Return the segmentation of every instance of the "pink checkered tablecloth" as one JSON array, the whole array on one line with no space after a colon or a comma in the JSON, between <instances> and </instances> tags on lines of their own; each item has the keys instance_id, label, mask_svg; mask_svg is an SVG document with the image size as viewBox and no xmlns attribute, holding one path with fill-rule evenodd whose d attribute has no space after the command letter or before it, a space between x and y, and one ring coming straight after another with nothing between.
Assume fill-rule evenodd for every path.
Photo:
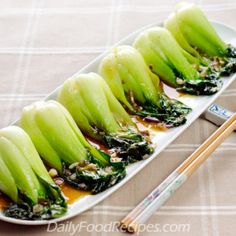
<instances>
[{"instance_id":1,"label":"pink checkered tablecloth","mask_svg":"<svg viewBox=\"0 0 236 236\"><path fill-rule=\"evenodd\" d=\"M0 97L0 128L8 125L18 117L23 107L28 104L41 99L68 78L109 47L131 32L147 24L163 21L178 1L171 0L53 0L0 0ZM150 219L148 223L159 224L159 232L144 232L139 235L170 235L213 236L236 236L236 134L232 134L217 150L213 155L169 201ZM90 235L94 236L123 235L118 231L109 232L108 227L102 231L98 228L94 231L89 225L108 225L121 219L210 135L217 128L205 120L199 119L191 125L191 127L134 178L112 195L101 203L83 214L56 226L17 226L0 221L0 235L63 235ZM221 21L236 28L236 0L195 0L196 4L200 4L210 19ZM236 81L223 94L216 102L236 112Z\"/></svg>"}]
</instances>

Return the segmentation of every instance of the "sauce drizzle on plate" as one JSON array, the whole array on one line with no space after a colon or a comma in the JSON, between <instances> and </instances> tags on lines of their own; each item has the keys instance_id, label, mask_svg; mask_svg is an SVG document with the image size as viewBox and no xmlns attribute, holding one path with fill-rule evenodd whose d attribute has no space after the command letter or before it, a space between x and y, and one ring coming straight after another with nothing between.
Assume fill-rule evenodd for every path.
<instances>
[{"instance_id":1,"label":"sauce drizzle on plate","mask_svg":"<svg viewBox=\"0 0 236 236\"><path fill-rule=\"evenodd\" d=\"M12 201L4 194L0 192L0 210L1 210L7 207Z\"/></svg>"},{"instance_id":2,"label":"sauce drizzle on plate","mask_svg":"<svg viewBox=\"0 0 236 236\"><path fill-rule=\"evenodd\" d=\"M68 204L72 204L73 203L77 200L85 196L90 195L90 192L86 191L78 190L65 183L61 186L60 187L63 193Z\"/></svg>"}]
</instances>

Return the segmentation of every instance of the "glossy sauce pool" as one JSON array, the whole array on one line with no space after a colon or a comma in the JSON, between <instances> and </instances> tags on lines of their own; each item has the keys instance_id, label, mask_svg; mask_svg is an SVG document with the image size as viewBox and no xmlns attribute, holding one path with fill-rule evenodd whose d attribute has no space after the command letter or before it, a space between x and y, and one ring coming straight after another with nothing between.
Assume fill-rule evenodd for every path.
<instances>
[{"instance_id":1,"label":"glossy sauce pool","mask_svg":"<svg viewBox=\"0 0 236 236\"><path fill-rule=\"evenodd\" d=\"M11 201L7 196L0 192L0 210L8 206L11 202Z\"/></svg>"},{"instance_id":2,"label":"glossy sauce pool","mask_svg":"<svg viewBox=\"0 0 236 236\"><path fill-rule=\"evenodd\" d=\"M132 119L133 122L136 123L137 126L139 131L142 133L142 132L154 130L152 131L165 131L167 130L166 126L161 123L146 121L142 118L137 116L133 116Z\"/></svg>"},{"instance_id":3,"label":"glossy sauce pool","mask_svg":"<svg viewBox=\"0 0 236 236\"><path fill-rule=\"evenodd\" d=\"M109 154L109 150L105 145L101 144L102 143L90 137L85 136L87 140L91 145L104 152Z\"/></svg>"},{"instance_id":4,"label":"glossy sauce pool","mask_svg":"<svg viewBox=\"0 0 236 236\"><path fill-rule=\"evenodd\" d=\"M80 198L81 198L90 194L90 192L86 191L78 190L74 188L69 185L64 183L61 187L60 187L63 193L68 204L72 204L73 203Z\"/></svg>"}]
</instances>

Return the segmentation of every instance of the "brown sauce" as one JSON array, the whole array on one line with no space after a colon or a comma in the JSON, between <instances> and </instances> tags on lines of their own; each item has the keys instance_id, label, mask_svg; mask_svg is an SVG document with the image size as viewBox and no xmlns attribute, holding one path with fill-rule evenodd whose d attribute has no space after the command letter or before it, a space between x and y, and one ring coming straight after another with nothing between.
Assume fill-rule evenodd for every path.
<instances>
[{"instance_id":1,"label":"brown sauce","mask_svg":"<svg viewBox=\"0 0 236 236\"><path fill-rule=\"evenodd\" d=\"M74 188L69 185L64 183L61 187L60 185L60 187L63 193L68 204L72 204L73 203L77 200L81 198L90 194L90 192L86 191L78 190Z\"/></svg>"},{"instance_id":2,"label":"brown sauce","mask_svg":"<svg viewBox=\"0 0 236 236\"><path fill-rule=\"evenodd\" d=\"M166 131L167 129L165 125L161 123L147 121L143 120L143 118L137 116L133 116L132 118L133 122L135 122L137 126L139 131L142 132L153 130L154 131Z\"/></svg>"},{"instance_id":3,"label":"brown sauce","mask_svg":"<svg viewBox=\"0 0 236 236\"><path fill-rule=\"evenodd\" d=\"M1 210L7 207L12 201L4 194L0 192L0 210Z\"/></svg>"},{"instance_id":4,"label":"brown sauce","mask_svg":"<svg viewBox=\"0 0 236 236\"><path fill-rule=\"evenodd\" d=\"M171 98L177 98L184 95L184 94L177 91L176 90L176 89L169 86L162 82L161 81L161 86L163 89L166 95Z\"/></svg>"},{"instance_id":5,"label":"brown sauce","mask_svg":"<svg viewBox=\"0 0 236 236\"><path fill-rule=\"evenodd\" d=\"M99 141L85 135L86 138L89 143L93 146L100 150L105 152L105 153L109 154L109 149L104 145L100 142Z\"/></svg>"},{"instance_id":6,"label":"brown sauce","mask_svg":"<svg viewBox=\"0 0 236 236\"><path fill-rule=\"evenodd\" d=\"M143 118L136 116L132 116L133 123L134 122L135 122L140 132L155 131L163 131L161 132L168 130L164 124L155 122L147 121L146 122ZM173 99L184 96L185 94L179 92L174 88L171 87L160 81L160 85L164 91L167 96Z\"/></svg>"}]
</instances>

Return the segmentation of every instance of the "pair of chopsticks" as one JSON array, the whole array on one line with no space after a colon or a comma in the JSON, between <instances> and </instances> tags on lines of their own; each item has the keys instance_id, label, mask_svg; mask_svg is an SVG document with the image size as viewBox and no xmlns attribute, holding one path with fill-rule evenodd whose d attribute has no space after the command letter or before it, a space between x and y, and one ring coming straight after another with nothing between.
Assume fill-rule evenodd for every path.
<instances>
[{"instance_id":1,"label":"pair of chopsticks","mask_svg":"<svg viewBox=\"0 0 236 236\"><path fill-rule=\"evenodd\" d=\"M131 233L137 233L139 230L139 226L145 222L158 209L170 198L173 194L195 171L215 150L236 128L236 113L235 113L219 128L198 148L174 171L158 186L123 219L120 223L120 227L124 230L126 230Z\"/></svg>"}]
</instances>

